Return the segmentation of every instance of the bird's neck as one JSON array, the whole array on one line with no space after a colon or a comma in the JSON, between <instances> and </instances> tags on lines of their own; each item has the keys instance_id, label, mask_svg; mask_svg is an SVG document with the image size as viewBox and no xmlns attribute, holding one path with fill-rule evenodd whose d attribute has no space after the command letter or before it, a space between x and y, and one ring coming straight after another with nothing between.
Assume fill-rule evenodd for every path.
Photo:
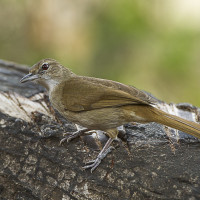
<instances>
[{"instance_id":1,"label":"bird's neck","mask_svg":"<svg viewBox=\"0 0 200 200\"><path fill-rule=\"evenodd\" d=\"M52 90L53 92L53 90L56 86L57 85L59 84L59 81L52 79L45 79L36 81L38 83L44 87L45 87L48 92L50 93Z\"/></svg>"}]
</instances>

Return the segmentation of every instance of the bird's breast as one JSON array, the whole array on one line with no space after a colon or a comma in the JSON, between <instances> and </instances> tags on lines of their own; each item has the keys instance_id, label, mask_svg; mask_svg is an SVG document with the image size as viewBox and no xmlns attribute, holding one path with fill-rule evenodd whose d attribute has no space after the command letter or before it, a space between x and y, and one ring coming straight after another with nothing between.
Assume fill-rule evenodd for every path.
<instances>
[{"instance_id":1,"label":"bird's breast","mask_svg":"<svg viewBox=\"0 0 200 200\"><path fill-rule=\"evenodd\" d=\"M50 95L50 100L52 104L53 107L63 116L68 120L74 123L90 129L101 130L105 130L118 127L119 126L125 123L123 117L123 113L121 109L119 108L112 108L92 109L92 110L76 112L68 110L68 108L64 106L64 105L58 95L54 96Z\"/></svg>"}]
</instances>

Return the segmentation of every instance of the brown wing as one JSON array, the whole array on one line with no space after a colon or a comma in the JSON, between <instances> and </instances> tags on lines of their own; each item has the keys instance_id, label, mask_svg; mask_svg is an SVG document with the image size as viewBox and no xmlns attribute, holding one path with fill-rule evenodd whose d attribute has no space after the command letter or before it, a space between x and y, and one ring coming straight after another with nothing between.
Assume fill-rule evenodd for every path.
<instances>
[{"instance_id":1,"label":"brown wing","mask_svg":"<svg viewBox=\"0 0 200 200\"><path fill-rule=\"evenodd\" d=\"M154 97L149 93L138 89L133 86L122 84L122 83L110 80L102 79L98 78L88 77L80 76L81 79L91 82L95 84L99 84L119 90L121 90L127 93L128 93L133 96L142 101L147 103L148 104L156 104L161 101L159 100Z\"/></svg>"},{"instance_id":2,"label":"brown wing","mask_svg":"<svg viewBox=\"0 0 200 200\"><path fill-rule=\"evenodd\" d=\"M104 84L101 83L100 79L96 79L96 81L93 77L91 81L89 77L77 77L70 78L70 80L63 82L60 86L62 94L62 103L67 110L74 111L88 111L88 110L104 108L109 107L115 107L123 105L138 104L150 104L150 96L135 88L129 88L129 86L114 82L107 80L103 80ZM147 101L143 100L146 95L146 100ZM121 85L115 85L116 83ZM112 87L111 84L114 84ZM104 82L109 81L106 83Z\"/></svg>"}]
</instances>

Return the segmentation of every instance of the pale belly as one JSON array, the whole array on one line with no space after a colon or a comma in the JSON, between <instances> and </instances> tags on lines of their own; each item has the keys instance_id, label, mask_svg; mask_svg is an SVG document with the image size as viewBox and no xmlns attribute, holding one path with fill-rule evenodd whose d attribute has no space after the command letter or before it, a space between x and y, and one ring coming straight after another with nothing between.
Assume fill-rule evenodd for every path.
<instances>
[{"instance_id":1,"label":"pale belly","mask_svg":"<svg viewBox=\"0 0 200 200\"><path fill-rule=\"evenodd\" d=\"M137 115L134 111L134 106L127 106L117 107L107 108L97 109L89 111L73 112L57 106L54 106L60 113L62 115L67 119L72 122L74 123L90 129L101 130L106 130L116 128L129 122L144 122L147 121ZM128 112L127 110L128 107Z\"/></svg>"},{"instance_id":2,"label":"pale belly","mask_svg":"<svg viewBox=\"0 0 200 200\"><path fill-rule=\"evenodd\" d=\"M70 121L74 123L90 129L101 130L105 130L115 128L122 125L126 123L123 118L123 114L120 108L106 108L102 109L98 109L89 111L75 112L67 111L61 112L64 117Z\"/></svg>"}]
</instances>

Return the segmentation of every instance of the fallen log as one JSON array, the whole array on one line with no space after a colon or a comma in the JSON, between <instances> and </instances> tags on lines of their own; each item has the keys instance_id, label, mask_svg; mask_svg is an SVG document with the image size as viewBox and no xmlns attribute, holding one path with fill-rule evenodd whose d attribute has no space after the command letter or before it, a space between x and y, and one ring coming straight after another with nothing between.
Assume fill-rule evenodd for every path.
<instances>
[{"instance_id":1,"label":"fallen log","mask_svg":"<svg viewBox=\"0 0 200 200\"><path fill-rule=\"evenodd\" d=\"M65 133L71 132L75 129L74 125L63 118L52 108L50 104L43 88L32 83L24 84L20 84L19 81L28 71L28 67L14 63L0 60L0 175L0 195L1 199L50 199L56 200L81 199L116 199L120 200L131 199L200 199L200 171L199 167L200 159L200 145L199 140L189 135L156 123L142 124L130 123L125 126L126 132L125 136L120 134L121 142L117 141L114 144L115 149L107 156L96 170L91 174L89 170L83 170L84 163L96 157L106 140L106 136L101 133L99 137L95 133L91 135L82 136L68 143L59 144ZM160 101L159 107L167 112L172 113L184 118L199 122L199 109L189 104L167 104Z\"/></svg>"}]
</instances>

